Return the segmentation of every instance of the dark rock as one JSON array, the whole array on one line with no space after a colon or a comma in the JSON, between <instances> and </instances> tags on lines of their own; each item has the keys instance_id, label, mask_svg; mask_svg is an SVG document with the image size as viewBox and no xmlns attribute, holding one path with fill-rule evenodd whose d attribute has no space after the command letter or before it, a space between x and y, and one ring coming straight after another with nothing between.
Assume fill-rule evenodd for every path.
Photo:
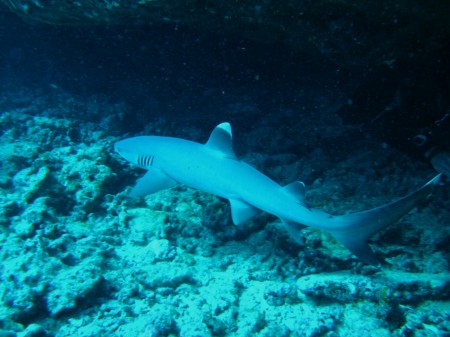
<instances>
[{"instance_id":1,"label":"dark rock","mask_svg":"<svg viewBox=\"0 0 450 337\"><path fill-rule=\"evenodd\" d=\"M0 0L2 4L28 21L35 21L61 25L137 24L148 25L158 23L167 23L180 24L207 31L238 34L254 40L272 43L280 42L313 55L320 55L341 65L359 68L373 67L381 64L390 67L400 58L416 57L420 58L438 51L446 43L450 26L447 14L450 10L448 1L443 0L436 2L389 0L363 2L322 0L312 2L287 0L279 1L268 1L248 0L236 2L222 1L205 2L201 1L173 1L153 0L131 1L98 1L82 0L74 2L53 0L42 2L31 0Z\"/></svg>"}]
</instances>

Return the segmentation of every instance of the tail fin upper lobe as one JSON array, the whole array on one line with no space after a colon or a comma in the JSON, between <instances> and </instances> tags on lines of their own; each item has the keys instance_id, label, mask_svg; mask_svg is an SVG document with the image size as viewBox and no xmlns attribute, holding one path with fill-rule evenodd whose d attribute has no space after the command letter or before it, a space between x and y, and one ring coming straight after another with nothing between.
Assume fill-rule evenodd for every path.
<instances>
[{"instance_id":1,"label":"tail fin upper lobe","mask_svg":"<svg viewBox=\"0 0 450 337\"><path fill-rule=\"evenodd\" d=\"M431 193L434 186L440 179L441 174L439 174L416 191L392 203L367 211L340 216L336 216L331 219L336 224L336 228L329 228L328 231L340 242L361 260L369 264L376 265L380 263L367 242L370 236L387 226L395 222L414 207L418 201Z\"/></svg>"}]
</instances>

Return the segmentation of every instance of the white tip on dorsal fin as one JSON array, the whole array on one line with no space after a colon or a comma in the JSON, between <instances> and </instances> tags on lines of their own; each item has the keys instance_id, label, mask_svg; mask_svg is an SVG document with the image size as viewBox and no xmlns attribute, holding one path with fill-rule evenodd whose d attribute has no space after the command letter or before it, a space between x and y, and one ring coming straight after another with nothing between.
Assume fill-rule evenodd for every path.
<instances>
[{"instance_id":1,"label":"white tip on dorsal fin","mask_svg":"<svg viewBox=\"0 0 450 337\"><path fill-rule=\"evenodd\" d=\"M228 122L217 125L211 134L206 146L213 148L218 151L222 152L226 156L231 158L236 159L232 146L232 135L231 126Z\"/></svg>"}]
</instances>

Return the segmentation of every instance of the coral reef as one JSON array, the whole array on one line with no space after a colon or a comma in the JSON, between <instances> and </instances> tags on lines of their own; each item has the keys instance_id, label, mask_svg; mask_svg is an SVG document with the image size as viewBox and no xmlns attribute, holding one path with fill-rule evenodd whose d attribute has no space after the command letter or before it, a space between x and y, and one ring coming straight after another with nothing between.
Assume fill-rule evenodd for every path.
<instances>
[{"instance_id":1,"label":"coral reef","mask_svg":"<svg viewBox=\"0 0 450 337\"><path fill-rule=\"evenodd\" d=\"M228 205L217 198L182 186L143 198L134 199L126 196L136 169L128 167L111 149L116 137L106 136L111 130L96 132L94 126L67 112L64 118L53 116L66 107L65 103L39 114L39 102L30 102L28 108L4 111L0 117L3 179L0 191L1 216L0 329L4 336L248 336L358 336L362 334L382 336L419 336L427 333L446 334L450 329L450 279L448 261L448 207L444 207L445 190L436 191L433 202L420 208L396 225L377 235L373 243L378 255L385 260L383 269L364 266L327 235L310 229L305 231L304 245L295 244L276 220L264 214L238 228L231 223ZM353 139L361 145L346 150L347 159L337 162L325 152L316 152L300 159L279 146L286 153L267 160L250 141L269 133L283 135L275 119L270 127L254 128L242 139L250 151L243 157L283 182L291 181L302 172L312 172L314 166L321 173L305 174L311 183L308 199L316 207L324 207L335 213L372 206L399 194L400 185L407 189L422 181L428 171L394 150L370 146L371 141ZM326 131L312 121L306 132L327 134L330 139L339 139L340 135L332 126ZM191 129L160 123L154 128L166 126L168 132L188 133ZM73 142L67 132L76 125L82 141ZM115 113L113 107L104 106L105 119ZM366 157L379 157L376 168ZM268 144L267 154L274 151L277 144ZM367 182L363 175L376 177ZM333 117L330 125L339 121Z\"/></svg>"}]
</instances>

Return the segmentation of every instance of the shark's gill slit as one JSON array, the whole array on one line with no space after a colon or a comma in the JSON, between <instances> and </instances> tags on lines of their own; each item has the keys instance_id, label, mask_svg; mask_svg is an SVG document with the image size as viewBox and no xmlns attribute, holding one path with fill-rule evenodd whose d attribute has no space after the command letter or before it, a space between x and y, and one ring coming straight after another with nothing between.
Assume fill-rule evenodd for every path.
<instances>
[{"instance_id":1,"label":"shark's gill slit","mask_svg":"<svg viewBox=\"0 0 450 337\"><path fill-rule=\"evenodd\" d=\"M142 167L143 168L149 168L152 166L153 162L154 156L141 155L143 156L137 156L137 162L138 166Z\"/></svg>"}]
</instances>

